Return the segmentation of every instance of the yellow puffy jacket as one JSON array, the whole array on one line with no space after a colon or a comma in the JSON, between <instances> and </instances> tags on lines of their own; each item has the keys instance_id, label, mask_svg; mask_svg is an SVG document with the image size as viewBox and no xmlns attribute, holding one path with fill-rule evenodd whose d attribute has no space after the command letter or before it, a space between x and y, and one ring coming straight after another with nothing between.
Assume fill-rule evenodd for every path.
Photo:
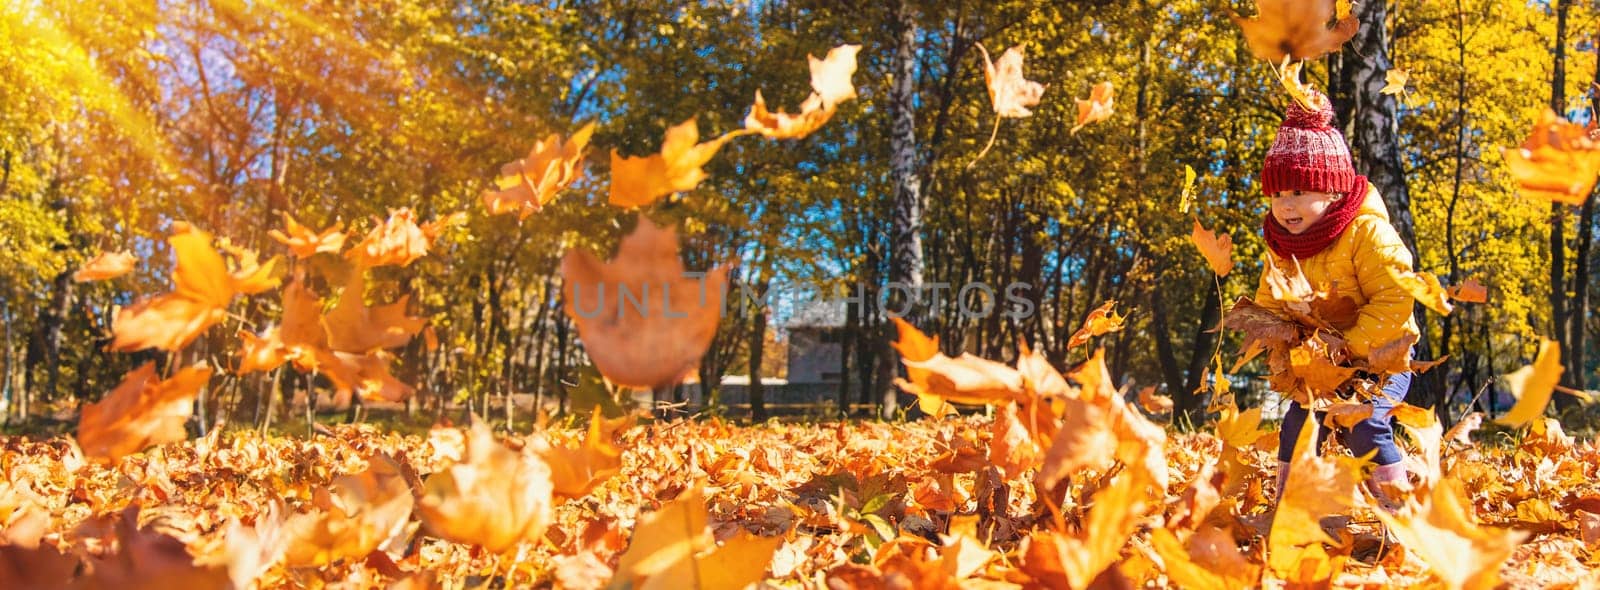
<instances>
[{"instance_id":1,"label":"yellow puffy jacket","mask_svg":"<svg viewBox=\"0 0 1600 590\"><path fill-rule=\"evenodd\" d=\"M1419 333L1413 317L1413 297L1391 278L1388 269L1411 271L1413 258L1391 223L1382 198L1369 182L1367 194L1355 219L1326 249L1298 263L1312 287L1320 291L1337 290L1339 295L1350 297L1359 308L1359 315L1354 325L1343 330L1350 354L1364 359L1371 349L1393 341L1407 334L1415 335ZM1276 311L1283 307L1274 297L1263 277L1254 299L1259 305ZM1295 263L1278 256L1269 247L1266 253L1284 273L1295 273Z\"/></svg>"}]
</instances>

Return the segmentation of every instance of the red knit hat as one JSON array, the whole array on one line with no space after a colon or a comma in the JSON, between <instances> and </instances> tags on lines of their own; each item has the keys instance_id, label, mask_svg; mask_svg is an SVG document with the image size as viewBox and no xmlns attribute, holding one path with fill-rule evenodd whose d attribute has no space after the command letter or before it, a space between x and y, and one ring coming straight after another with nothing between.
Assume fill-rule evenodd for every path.
<instances>
[{"instance_id":1,"label":"red knit hat","mask_svg":"<svg viewBox=\"0 0 1600 590\"><path fill-rule=\"evenodd\" d=\"M1298 100L1291 100L1288 111L1276 137L1265 158L1262 171L1262 189L1268 196L1287 190L1339 193L1347 191L1356 178L1348 149L1341 133L1330 125L1334 114L1329 100L1320 91L1310 90L1312 102L1321 106L1315 110L1307 109Z\"/></svg>"}]
</instances>

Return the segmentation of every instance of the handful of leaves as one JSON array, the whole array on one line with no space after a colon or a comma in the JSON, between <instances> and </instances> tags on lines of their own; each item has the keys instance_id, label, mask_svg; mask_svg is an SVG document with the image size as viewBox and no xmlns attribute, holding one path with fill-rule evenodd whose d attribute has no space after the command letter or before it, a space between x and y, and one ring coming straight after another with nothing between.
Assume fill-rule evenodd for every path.
<instances>
[{"instance_id":1,"label":"handful of leaves","mask_svg":"<svg viewBox=\"0 0 1600 590\"><path fill-rule=\"evenodd\" d=\"M1374 347L1366 358L1356 358L1347 351L1343 332L1354 326L1359 315L1359 307L1353 299L1339 293L1336 287L1324 290L1311 286L1298 266L1290 273L1278 267L1268 258L1265 279L1274 300L1262 304L1242 296L1223 317L1224 326L1246 332L1245 352L1234 369L1264 352L1268 353L1269 383L1274 390L1312 410L1327 410L1346 399L1362 403L1381 393L1381 387L1390 375L1414 370L1425 371L1438 362L1416 363L1411 360L1411 347L1418 337L1410 334Z\"/></svg>"}]
</instances>

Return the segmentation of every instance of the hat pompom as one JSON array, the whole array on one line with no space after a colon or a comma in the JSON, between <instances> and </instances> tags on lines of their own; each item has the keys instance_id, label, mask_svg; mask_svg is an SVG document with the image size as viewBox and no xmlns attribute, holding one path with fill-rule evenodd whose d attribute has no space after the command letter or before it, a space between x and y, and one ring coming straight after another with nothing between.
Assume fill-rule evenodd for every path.
<instances>
[{"instance_id":1,"label":"hat pompom","mask_svg":"<svg viewBox=\"0 0 1600 590\"><path fill-rule=\"evenodd\" d=\"M1329 127L1334 115L1331 103L1325 95L1316 90L1309 90L1309 101L1320 106L1316 109L1308 109L1298 100L1291 100L1283 126L1305 129L1317 129Z\"/></svg>"}]
</instances>

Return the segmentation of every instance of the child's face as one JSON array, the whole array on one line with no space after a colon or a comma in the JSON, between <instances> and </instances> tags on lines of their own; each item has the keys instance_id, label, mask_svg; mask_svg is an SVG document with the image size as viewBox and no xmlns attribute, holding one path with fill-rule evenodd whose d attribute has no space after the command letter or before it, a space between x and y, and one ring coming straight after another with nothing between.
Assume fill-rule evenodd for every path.
<instances>
[{"instance_id":1,"label":"child's face","mask_svg":"<svg viewBox=\"0 0 1600 590\"><path fill-rule=\"evenodd\" d=\"M1300 234L1320 220L1332 204L1340 199L1342 194L1308 191L1282 191L1271 196L1271 212L1275 219L1293 234Z\"/></svg>"}]
</instances>

